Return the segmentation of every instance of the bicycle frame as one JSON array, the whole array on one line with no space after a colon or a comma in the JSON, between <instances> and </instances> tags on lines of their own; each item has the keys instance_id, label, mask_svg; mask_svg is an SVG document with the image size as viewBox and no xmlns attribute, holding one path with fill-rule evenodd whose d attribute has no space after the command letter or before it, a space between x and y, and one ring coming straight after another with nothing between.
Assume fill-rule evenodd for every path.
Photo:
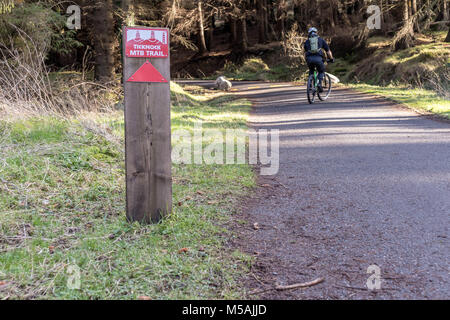
<instances>
[{"instance_id":1,"label":"bicycle frame","mask_svg":"<svg viewBox=\"0 0 450 320\"><path fill-rule=\"evenodd\" d=\"M317 91L318 83L319 85L318 73L315 69L314 72L314 87Z\"/></svg>"},{"instance_id":2,"label":"bicycle frame","mask_svg":"<svg viewBox=\"0 0 450 320\"><path fill-rule=\"evenodd\" d=\"M318 88L319 86L319 76L318 78L319 72L316 70L314 70L313 74L309 75L308 82L307 87L307 93L308 101L310 104L314 103L315 98L316 94L321 101L323 101L327 99L331 91L331 80L330 78L326 73L324 79L326 85L325 88L325 92L319 92Z\"/></svg>"}]
</instances>

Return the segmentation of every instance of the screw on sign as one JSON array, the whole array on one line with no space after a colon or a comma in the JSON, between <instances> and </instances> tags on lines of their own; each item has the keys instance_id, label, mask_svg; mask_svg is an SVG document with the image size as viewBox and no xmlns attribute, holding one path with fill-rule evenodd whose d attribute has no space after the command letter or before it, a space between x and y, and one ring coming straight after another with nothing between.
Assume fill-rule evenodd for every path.
<instances>
[{"instance_id":1,"label":"screw on sign","mask_svg":"<svg viewBox=\"0 0 450 320\"><path fill-rule=\"evenodd\" d=\"M124 27L123 32L124 82L126 170L126 180L127 216L128 220L146 223L156 222L163 216L171 212L172 204L171 151L170 108L170 71L169 30L161 28L131 27Z\"/></svg>"}]
</instances>

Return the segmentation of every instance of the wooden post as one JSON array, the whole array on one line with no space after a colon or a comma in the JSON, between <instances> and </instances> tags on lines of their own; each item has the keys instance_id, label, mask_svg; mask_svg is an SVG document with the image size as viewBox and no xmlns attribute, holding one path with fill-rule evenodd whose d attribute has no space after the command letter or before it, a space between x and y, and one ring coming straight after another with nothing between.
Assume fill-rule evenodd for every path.
<instances>
[{"instance_id":1,"label":"wooden post","mask_svg":"<svg viewBox=\"0 0 450 320\"><path fill-rule=\"evenodd\" d=\"M153 223L158 221L165 215L171 212L172 202L171 153L170 93L170 54L168 48L169 38L167 29L159 29L167 31L164 40L167 44L167 57L148 58L148 57L130 57L127 41L127 27L123 27L123 35L124 65L123 63L125 118L126 188L127 217L128 221L137 221L145 223ZM138 69L149 61L167 82L130 82ZM148 33L147 28L136 27L140 33ZM156 51L144 51L146 56L151 52ZM137 50L133 54L144 52ZM155 28L150 28L154 30L159 30Z\"/></svg>"}]
</instances>

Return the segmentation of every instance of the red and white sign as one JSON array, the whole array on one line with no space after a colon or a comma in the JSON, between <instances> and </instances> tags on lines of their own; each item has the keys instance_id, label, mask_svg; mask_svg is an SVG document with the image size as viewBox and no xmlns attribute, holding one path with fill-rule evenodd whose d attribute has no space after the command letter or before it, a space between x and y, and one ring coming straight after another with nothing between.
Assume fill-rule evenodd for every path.
<instances>
[{"instance_id":1,"label":"red and white sign","mask_svg":"<svg viewBox=\"0 0 450 320\"><path fill-rule=\"evenodd\" d=\"M168 82L152 64L148 60L126 81L129 82L155 82L166 83Z\"/></svg>"},{"instance_id":2,"label":"red and white sign","mask_svg":"<svg viewBox=\"0 0 450 320\"><path fill-rule=\"evenodd\" d=\"M169 37L168 29L150 28L134 28L128 27L125 29L126 35L126 57L143 58L167 58L169 54L168 36Z\"/></svg>"}]
</instances>

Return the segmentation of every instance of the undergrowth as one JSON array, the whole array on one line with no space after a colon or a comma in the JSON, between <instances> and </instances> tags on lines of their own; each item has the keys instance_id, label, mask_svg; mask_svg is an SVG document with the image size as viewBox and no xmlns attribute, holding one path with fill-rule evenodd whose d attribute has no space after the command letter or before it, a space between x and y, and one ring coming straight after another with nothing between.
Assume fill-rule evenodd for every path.
<instances>
[{"instance_id":1,"label":"undergrowth","mask_svg":"<svg viewBox=\"0 0 450 320\"><path fill-rule=\"evenodd\" d=\"M243 289L236 279L243 273L250 262L249 258L226 247L226 242L232 235L225 226L235 217L237 200L254 186L254 177L249 165L173 165L173 213L156 225L142 225L126 222L125 215L124 127L122 112L100 114L93 113L80 117L66 119L50 116L0 121L0 299L135 299L139 298L172 299L240 298ZM172 89L172 129L183 128L189 130L198 119L203 119L208 129L223 130L228 127L245 127L249 102L224 96L203 97L198 94L188 94L175 84ZM72 286L79 269L81 284L78 290Z\"/></svg>"}]
</instances>

